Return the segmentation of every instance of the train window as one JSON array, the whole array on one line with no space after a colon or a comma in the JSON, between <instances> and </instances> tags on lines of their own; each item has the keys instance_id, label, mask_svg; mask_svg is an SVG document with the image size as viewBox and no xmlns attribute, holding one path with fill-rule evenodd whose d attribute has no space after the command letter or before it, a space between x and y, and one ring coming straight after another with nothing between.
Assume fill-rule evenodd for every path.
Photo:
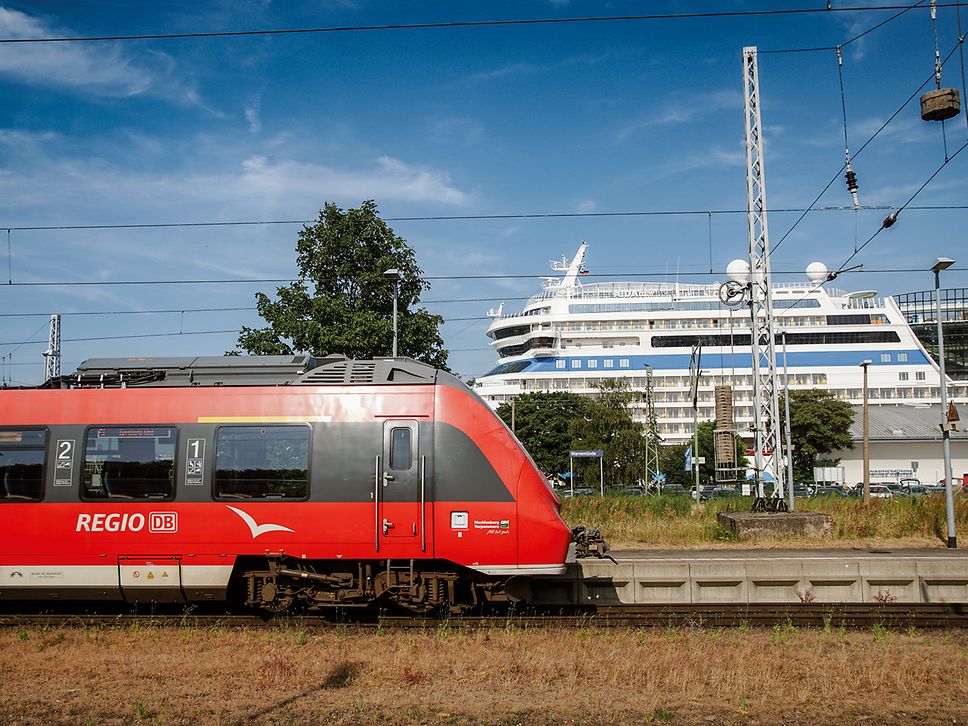
<instances>
[{"instance_id":1,"label":"train window","mask_svg":"<svg viewBox=\"0 0 968 726\"><path fill-rule=\"evenodd\" d=\"M412 456L411 451L411 430L408 428L392 428L391 434L390 468L394 470L409 470L411 467Z\"/></svg>"},{"instance_id":2,"label":"train window","mask_svg":"<svg viewBox=\"0 0 968 726\"><path fill-rule=\"evenodd\" d=\"M174 492L174 459L176 439L176 428L171 426L126 426L122 427L97 427L88 429L87 433L81 487L82 497L90 499L172 499Z\"/></svg>"},{"instance_id":3,"label":"train window","mask_svg":"<svg viewBox=\"0 0 968 726\"><path fill-rule=\"evenodd\" d=\"M308 497L310 426L223 426L218 429L216 447L215 496L219 498L238 499L303 499Z\"/></svg>"},{"instance_id":4,"label":"train window","mask_svg":"<svg viewBox=\"0 0 968 726\"><path fill-rule=\"evenodd\" d=\"M0 499L16 501L23 500L40 500L43 494L44 466L47 432L43 430L0 430Z\"/></svg>"}]
</instances>

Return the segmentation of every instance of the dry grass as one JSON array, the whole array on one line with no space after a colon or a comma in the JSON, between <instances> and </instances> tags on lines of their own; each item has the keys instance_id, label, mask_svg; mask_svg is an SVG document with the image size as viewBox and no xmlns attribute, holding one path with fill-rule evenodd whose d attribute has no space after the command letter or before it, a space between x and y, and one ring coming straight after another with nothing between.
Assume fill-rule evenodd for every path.
<instances>
[{"instance_id":1,"label":"dry grass","mask_svg":"<svg viewBox=\"0 0 968 726\"><path fill-rule=\"evenodd\" d=\"M880 723L963 724L968 716L968 633L957 631L924 632L801 630L789 626L770 629L596 631L517 630L461 631L442 626L433 632L357 633L338 629L309 634L301 630L129 629L0 632L0 663L5 677L0 696L0 719L23 724L204 723L467 724L630 724L653 723L769 724Z\"/></svg>"},{"instance_id":2,"label":"dry grass","mask_svg":"<svg viewBox=\"0 0 968 726\"><path fill-rule=\"evenodd\" d=\"M660 548L735 546L728 533L718 526L716 516L720 511L748 511L751 500L746 498L712 500L697 506L686 496L657 496L653 497L583 497L563 500L562 515L572 525L580 523L601 527L604 535L616 548L662 547ZM867 506L860 499L837 497L812 498L798 502L797 510L829 513L834 519L834 537L826 540L774 539L754 543L760 546L794 547L811 546L876 546L939 547L944 545L945 519L945 503L942 494L929 497L902 497L884 500L872 500ZM960 494L956 498L956 531L964 531L968 526L968 497Z\"/></svg>"}]
</instances>

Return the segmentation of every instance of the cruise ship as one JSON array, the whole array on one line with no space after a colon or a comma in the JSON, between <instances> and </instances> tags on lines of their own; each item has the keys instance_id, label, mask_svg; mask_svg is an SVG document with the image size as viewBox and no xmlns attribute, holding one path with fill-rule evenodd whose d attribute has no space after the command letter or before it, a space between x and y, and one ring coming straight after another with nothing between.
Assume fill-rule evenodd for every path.
<instances>
[{"instance_id":1,"label":"cruise ship","mask_svg":"<svg viewBox=\"0 0 968 726\"><path fill-rule=\"evenodd\" d=\"M694 417L689 366L694 345L701 342L701 372L698 391L698 420L715 419L714 386L731 384L736 429L748 433L753 422L753 380L748 307L730 308L719 300L720 285L643 282L584 282L587 243L582 243L574 257L551 263L555 276L542 278L543 289L529 299L520 312L504 314L503 307L488 312L493 319L486 332L499 358L495 367L475 381L476 391L493 407L526 393L567 391L591 396L604 378L626 377L636 390L646 391L650 374L659 435L667 445L686 441L693 433ZM863 361L869 361L868 396L870 405L899 406L940 403L940 369L914 333L896 302L873 291L849 292L818 283L826 279L826 267L814 262L805 281L773 284L773 310L777 330L776 351L780 384L795 389L822 389L855 405L863 401ZM968 384L949 382L948 395L960 403L968 397ZM633 413L637 420L647 420L644 401Z\"/></svg>"}]
</instances>

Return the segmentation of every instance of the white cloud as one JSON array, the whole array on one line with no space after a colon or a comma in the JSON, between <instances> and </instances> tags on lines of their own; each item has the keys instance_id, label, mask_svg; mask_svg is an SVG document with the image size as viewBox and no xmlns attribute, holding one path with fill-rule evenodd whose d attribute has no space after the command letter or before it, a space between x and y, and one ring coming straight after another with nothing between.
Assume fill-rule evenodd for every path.
<instances>
[{"instance_id":1,"label":"white cloud","mask_svg":"<svg viewBox=\"0 0 968 726\"><path fill-rule=\"evenodd\" d=\"M440 141L473 144L480 140L484 132L483 126L476 121L466 116L448 116L435 119L430 126L431 133Z\"/></svg>"},{"instance_id":2,"label":"white cloud","mask_svg":"<svg viewBox=\"0 0 968 726\"><path fill-rule=\"evenodd\" d=\"M139 219L203 216L210 219L222 216L244 218L266 214L300 215L318 209L324 201L358 204L362 200L415 202L447 206L461 206L472 202L472 195L454 185L445 171L409 163L384 155L360 167L338 167L281 157L249 156L218 168L191 173L181 169L152 172L130 170L96 158L75 159L38 155L12 173L0 174L0 192L9 211L20 219L36 215L49 221L52 208L73 219L87 219L90 209L117 210L126 222L132 213ZM116 205L119 196L126 200L122 209ZM112 215L99 221L116 221Z\"/></svg>"},{"instance_id":3,"label":"white cloud","mask_svg":"<svg viewBox=\"0 0 968 726\"><path fill-rule=\"evenodd\" d=\"M743 103L742 95L739 91L721 90L700 94L692 94L677 98L656 109L644 113L618 129L616 134L619 141L624 141L641 130L652 127L684 124L703 118L709 114L720 110L741 108Z\"/></svg>"},{"instance_id":4,"label":"white cloud","mask_svg":"<svg viewBox=\"0 0 968 726\"><path fill-rule=\"evenodd\" d=\"M598 205L596 201L591 199L585 199L580 201L579 201L575 208L576 213L589 213L597 211Z\"/></svg>"},{"instance_id":5,"label":"white cloud","mask_svg":"<svg viewBox=\"0 0 968 726\"><path fill-rule=\"evenodd\" d=\"M468 82L488 81L493 80L516 76L530 76L541 72L541 68L532 64L526 63L511 63L496 69L477 73L467 76L464 80Z\"/></svg>"},{"instance_id":6,"label":"white cloud","mask_svg":"<svg viewBox=\"0 0 968 726\"><path fill-rule=\"evenodd\" d=\"M188 105L202 105L194 88L185 83L170 56L156 51L139 60L117 44L43 42L39 43L9 43L0 45L0 74L25 84L64 89L100 97L121 98L149 94L166 98ZM39 19L16 10L0 7L0 36L7 38L54 38L74 34L52 28Z\"/></svg>"},{"instance_id":7,"label":"white cloud","mask_svg":"<svg viewBox=\"0 0 968 726\"><path fill-rule=\"evenodd\" d=\"M292 195L320 199L366 199L416 201L454 205L463 205L469 201L469 195L452 185L448 175L444 172L426 167L412 166L389 156L380 156L372 167L361 169L338 169L322 165L291 160L271 161L260 155L243 160L239 191L247 196L256 197L281 198Z\"/></svg>"},{"instance_id":8,"label":"white cloud","mask_svg":"<svg viewBox=\"0 0 968 726\"><path fill-rule=\"evenodd\" d=\"M58 134L51 132L37 132L18 129L0 129L0 144L16 147L22 147L26 145L33 145L52 140L58 138Z\"/></svg>"},{"instance_id":9,"label":"white cloud","mask_svg":"<svg viewBox=\"0 0 968 726\"><path fill-rule=\"evenodd\" d=\"M258 134L262 131L261 110L261 96L256 96L250 103L245 105L244 112L245 118L249 125L250 132L253 134Z\"/></svg>"}]
</instances>

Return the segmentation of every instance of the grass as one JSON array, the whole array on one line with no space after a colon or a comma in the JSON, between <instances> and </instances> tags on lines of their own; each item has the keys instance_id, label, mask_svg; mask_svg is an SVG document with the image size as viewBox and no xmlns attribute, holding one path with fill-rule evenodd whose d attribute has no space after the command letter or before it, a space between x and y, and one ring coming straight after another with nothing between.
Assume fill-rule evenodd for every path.
<instances>
[{"instance_id":1,"label":"grass","mask_svg":"<svg viewBox=\"0 0 968 726\"><path fill-rule=\"evenodd\" d=\"M606 539L616 546L682 547L715 545L729 542L731 536L718 525L716 515L724 511L748 511L751 503L749 498L717 499L697 505L686 495L660 495L649 497L620 496L598 497L580 497L563 500L562 515L570 525L583 524L600 527ZM941 545L945 539L945 502L943 494L927 497L901 497L872 501L865 505L861 499L838 497L818 497L798 501L797 510L830 514L834 523L833 541L844 543L896 540L903 544L926 546ZM956 498L956 531L964 531L968 525L968 497L959 494ZM802 541L787 540L787 544L802 545ZM784 544L784 540L772 540L777 544ZM830 544L832 540L823 540L821 544Z\"/></svg>"},{"instance_id":2,"label":"grass","mask_svg":"<svg viewBox=\"0 0 968 726\"><path fill-rule=\"evenodd\" d=\"M0 664L7 678L0 694L0 720L19 723L206 723L451 724L797 723L964 723L968 684L968 632L936 630L929 639L917 633L883 628L844 631L834 623L834 630L804 629L789 626L719 630L656 627L633 630L452 630L446 638L433 631L388 631L379 637L363 631L309 630L304 644L285 634L268 641L261 629L196 630L186 640L177 629L104 629L94 641L80 629L65 630L65 637L39 653L31 646L44 635L35 629L25 641L12 630L0 631Z\"/></svg>"}]
</instances>

